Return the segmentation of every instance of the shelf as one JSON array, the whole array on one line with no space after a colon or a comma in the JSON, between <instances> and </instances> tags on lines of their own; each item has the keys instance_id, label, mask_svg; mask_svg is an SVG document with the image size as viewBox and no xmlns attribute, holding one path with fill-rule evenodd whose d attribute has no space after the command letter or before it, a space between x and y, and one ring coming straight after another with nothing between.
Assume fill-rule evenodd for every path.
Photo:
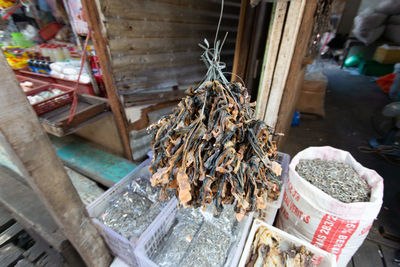
<instances>
[{"instance_id":1,"label":"shelf","mask_svg":"<svg viewBox=\"0 0 400 267\"><path fill-rule=\"evenodd\" d=\"M44 128L47 132L56 136L61 137L73 133L91 123L111 113L108 110L107 100L103 98L86 95L78 95L78 102L74 118L70 124L68 122L69 117L72 103L43 114L39 116L39 120Z\"/></svg>"}]
</instances>

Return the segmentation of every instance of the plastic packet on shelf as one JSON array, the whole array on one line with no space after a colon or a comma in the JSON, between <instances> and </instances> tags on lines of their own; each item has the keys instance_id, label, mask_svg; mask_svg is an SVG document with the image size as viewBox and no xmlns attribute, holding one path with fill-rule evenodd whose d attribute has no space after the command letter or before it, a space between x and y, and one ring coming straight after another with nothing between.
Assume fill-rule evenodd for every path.
<instances>
[{"instance_id":1,"label":"plastic packet on shelf","mask_svg":"<svg viewBox=\"0 0 400 267\"><path fill-rule=\"evenodd\" d=\"M55 95L51 94L53 93L49 91L43 91L41 92L36 95L44 98L45 99L50 98Z\"/></svg>"},{"instance_id":2,"label":"plastic packet on shelf","mask_svg":"<svg viewBox=\"0 0 400 267\"><path fill-rule=\"evenodd\" d=\"M236 237L240 229L239 225L236 221L233 206L227 205L217 218L213 216L214 207L210 207L203 211L202 208L182 208L177 212L175 225L170 230L164 238L159 248L153 255L153 261L158 265L163 267L176 266L223 266L226 260L229 250L236 240Z\"/></svg>"},{"instance_id":3,"label":"plastic packet on shelf","mask_svg":"<svg viewBox=\"0 0 400 267\"><path fill-rule=\"evenodd\" d=\"M109 206L99 218L106 226L112 229L128 239L134 238L138 238L154 220L161 210L166 204L165 202L159 203L154 203L148 198L144 192L146 192L139 184L134 181L132 181L121 194L116 195L109 200Z\"/></svg>"},{"instance_id":4,"label":"plastic packet on shelf","mask_svg":"<svg viewBox=\"0 0 400 267\"><path fill-rule=\"evenodd\" d=\"M132 181L130 186L133 191L145 196L150 200L153 202L158 202L159 200L160 189L156 187L152 187L150 182L149 179L141 177L137 177ZM175 190L171 189L167 189L167 192L170 200L172 198L175 196Z\"/></svg>"},{"instance_id":5,"label":"plastic packet on shelf","mask_svg":"<svg viewBox=\"0 0 400 267\"><path fill-rule=\"evenodd\" d=\"M164 238L158 250L155 252L153 261L159 266L166 267L179 266L179 264L182 260L186 252L194 238L201 225L196 223L192 220L185 219L183 215L177 220L175 224Z\"/></svg>"},{"instance_id":6,"label":"plastic packet on shelf","mask_svg":"<svg viewBox=\"0 0 400 267\"><path fill-rule=\"evenodd\" d=\"M208 205L207 207L202 213L206 220L211 222L217 227L223 231L228 234L232 233L237 222L235 215L236 213L234 210L234 205L224 205L224 207L222 211L217 215L215 215L215 206L213 205Z\"/></svg>"},{"instance_id":7,"label":"plastic packet on shelf","mask_svg":"<svg viewBox=\"0 0 400 267\"><path fill-rule=\"evenodd\" d=\"M59 89L55 88L56 89L52 89L51 91L54 95L58 95L63 93L65 92Z\"/></svg>"},{"instance_id":8,"label":"plastic packet on shelf","mask_svg":"<svg viewBox=\"0 0 400 267\"><path fill-rule=\"evenodd\" d=\"M231 237L212 224L206 222L202 224L202 225L196 238L193 243L190 247L188 252L180 266L222 266L224 265L231 242Z\"/></svg>"}]
</instances>

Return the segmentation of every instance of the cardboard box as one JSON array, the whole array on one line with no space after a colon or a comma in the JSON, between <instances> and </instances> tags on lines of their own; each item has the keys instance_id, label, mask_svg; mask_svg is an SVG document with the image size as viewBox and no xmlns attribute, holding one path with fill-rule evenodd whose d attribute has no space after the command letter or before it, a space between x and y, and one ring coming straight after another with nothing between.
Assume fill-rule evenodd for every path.
<instances>
[{"instance_id":1,"label":"cardboard box","mask_svg":"<svg viewBox=\"0 0 400 267\"><path fill-rule=\"evenodd\" d=\"M393 64L400 63L400 46L390 46L384 45L386 46L381 46L376 49L373 59L378 62L384 64Z\"/></svg>"},{"instance_id":2,"label":"cardboard box","mask_svg":"<svg viewBox=\"0 0 400 267\"><path fill-rule=\"evenodd\" d=\"M327 85L327 82L322 80L308 80L304 79L303 84L298 101L297 102L296 109L302 113L313 114L323 117L325 116L324 101L325 103L325 93Z\"/></svg>"}]
</instances>

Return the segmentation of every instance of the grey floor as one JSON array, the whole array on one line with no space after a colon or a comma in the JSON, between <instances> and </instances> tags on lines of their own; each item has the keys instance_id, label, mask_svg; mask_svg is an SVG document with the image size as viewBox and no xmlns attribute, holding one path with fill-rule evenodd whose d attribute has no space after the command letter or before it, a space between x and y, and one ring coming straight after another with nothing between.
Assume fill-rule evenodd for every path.
<instances>
[{"instance_id":1,"label":"grey floor","mask_svg":"<svg viewBox=\"0 0 400 267\"><path fill-rule=\"evenodd\" d=\"M378 137L379 135L372 125L371 120L374 114L379 114L381 109L390 102L387 96L371 81L371 77L359 75L352 75L332 65L326 65L325 69L328 79L328 85L325 105L326 117L322 119L302 119L299 126L291 128L287 142L280 150L293 156L298 152L310 146L320 146L329 145L350 152L356 160L366 167L376 170L384 179L384 202L380 213L367 239L350 262L349 266L400 266L393 260L400 257L396 252L400 247L400 243L384 238L378 232L379 227L383 226L386 231L400 237L400 167L390 164L378 155L362 153L358 150L358 146L366 146L369 139Z\"/></svg>"}]
</instances>

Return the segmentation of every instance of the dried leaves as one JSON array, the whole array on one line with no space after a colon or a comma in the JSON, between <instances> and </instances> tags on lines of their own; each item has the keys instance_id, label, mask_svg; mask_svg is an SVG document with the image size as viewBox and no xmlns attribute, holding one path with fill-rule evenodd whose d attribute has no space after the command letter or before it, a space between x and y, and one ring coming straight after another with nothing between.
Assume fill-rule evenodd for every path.
<instances>
[{"instance_id":1,"label":"dried leaves","mask_svg":"<svg viewBox=\"0 0 400 267\"><path fill-rule=\"evenodd\" d=\"M255 119L254 114L255 103L250 103L247 90L238 83L231 83L225 86L218 81L204 83L202 87L195 89L190 89L187 96L179 103L173 114L163 118L156 124L152 125L149 129L154 134L153 147L154 159L150 169L153 174L151 181L153 186L158 186L165 192L167 188L176 188L180 203L184 206L205 206L213 201L218 211L222 210L224 204L236 203L235 209L239 219L252 210L265 208L267 203L276 200L279 196L281 182L279 178L281 169L278 163L273 161L276 156L276 147L272 140L272 129L263 122Z\"/></svg>"}]
</instances>

